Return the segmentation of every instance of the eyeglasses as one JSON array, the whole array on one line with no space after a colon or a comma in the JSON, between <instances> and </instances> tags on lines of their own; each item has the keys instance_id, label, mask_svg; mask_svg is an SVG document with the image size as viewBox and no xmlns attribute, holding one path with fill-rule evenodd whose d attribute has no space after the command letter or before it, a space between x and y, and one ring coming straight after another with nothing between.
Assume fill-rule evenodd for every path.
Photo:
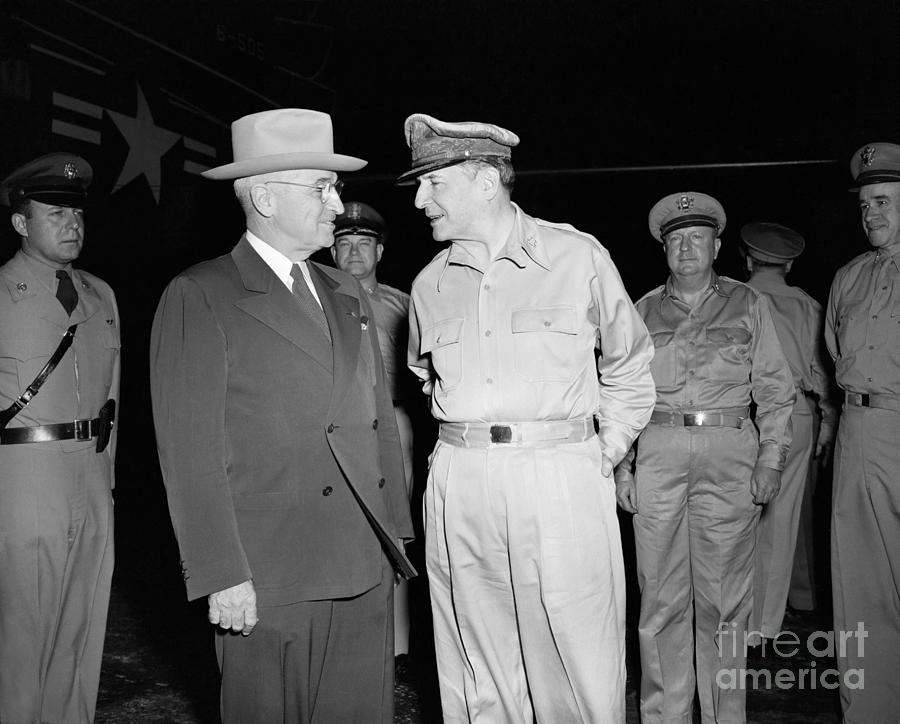
<instances>
[{"instance_id":1,"label":"eyeglasses","mask_svg":"<svg viewBox=\"0 0 900 724\"><path fill-rule=\"evenodd\" d=\"M344 186L344 182L340 180L332 181L321 181L315 184L305 184L293 182L272 180L264 183L273 183L311 188L317 189L320 192L322 204L326 204L332 191L340 197Z\"/></svg>"}]
</instances>

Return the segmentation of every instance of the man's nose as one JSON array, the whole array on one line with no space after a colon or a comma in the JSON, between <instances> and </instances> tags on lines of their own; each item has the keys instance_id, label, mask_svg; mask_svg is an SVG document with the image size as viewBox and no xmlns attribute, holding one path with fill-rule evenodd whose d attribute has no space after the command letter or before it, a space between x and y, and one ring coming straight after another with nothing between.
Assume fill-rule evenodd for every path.
<instances>
[{"instance_id":1,"label":"man's nose","mask_svg":"<svg viewBox=\"0 0 900 724\"><path fill-rule=\"evenodd\" d=\"M426 188L427 187L423 184L418 187L415 198L415 207L419 209L423 209L428 201L428 194Z\"/></svg>"}]
</instances>

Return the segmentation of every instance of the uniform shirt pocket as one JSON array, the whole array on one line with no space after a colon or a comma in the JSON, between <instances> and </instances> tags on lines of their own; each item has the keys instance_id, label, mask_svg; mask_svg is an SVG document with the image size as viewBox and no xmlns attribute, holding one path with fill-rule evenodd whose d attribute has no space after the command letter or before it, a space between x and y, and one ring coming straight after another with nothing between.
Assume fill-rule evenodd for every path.
<instances>
[{"instance_id":1,"label":"uniform shirt pocket","mask_svg":"<svg viewBox=\"0 0 900 724\"><path fill-rule=\"evenodd\" d=\"M747 381L750 375L750 357L749 350L752 337L750 331L742 327L711 327L706 330L706 335L709 351L709 379Z\"/></svg>"},{"instance_id":2,"label":"uniform shirt pocket","mask_svg":"<svg viewBox=\"0 0 900 724\"><path fill-rule=\"evenodd\" d=\"M60 339L54 340L35 338L11 338L0 340L0 387L5 395L10 395L10 400L17 398L24 390L26 386L32 383L37 375L43 368L58 346Z\"/></svg>"},{"instance_id":3,"label":"uniform shirt pocket","mask_svg":"<svg viewBox=\"0 0 900 724\"><path fill-rule=\"evenodd\" d=\"M420 344L421 354L430 354L433 367L438 378L441 389L447 391L454 389L460 382L462 375L462 335L464 323L464 318L451 318L439 322L424 330Z\"/></svg>"},{"instance_id":4,"label":"uniform shirt pocket","mask_svg":"<svg viewBox=\"0 0 900 724\"><path fill-rule=\"evenodd\" d=\"M532 382L557 381L571 381L576 372L578 322L575 306L556 306L554 307L530 308L513 310L511 317L511 331L513 336L516 370L523 379Z\"/></svg>"}]
</instances>

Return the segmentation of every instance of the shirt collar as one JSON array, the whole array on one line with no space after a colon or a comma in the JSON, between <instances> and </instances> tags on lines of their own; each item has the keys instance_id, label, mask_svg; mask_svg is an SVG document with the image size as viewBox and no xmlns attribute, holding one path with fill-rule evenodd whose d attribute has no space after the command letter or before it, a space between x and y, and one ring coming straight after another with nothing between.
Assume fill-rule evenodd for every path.
<instances>
[{"instance_id":1,"label":"shirt collar","mask_svg":"<svg viewBox=\"0 0 900 724\"><path fill-rule=\"evenodd\" d=\"M294 263L280 252L247 229L245 236L251 246L288 289L292 289L293 281L291 270ZM310 280L309 273L306 262L298 262L306 280Z\"/></svg>"},{"instance_id":2,"label":"shirt collar","mask_svg":"<svg viewBox=\"0 0 900 724\"><path fill-rule=\"evenodd\" d=\"M715 293L728 299L731 295L729 290L717 274L713 269L711 276L710 285L707 291ZM670 276L665 283L663 293L660 298L661 301L670 297L674 299L679 299L673 292L672 276Z\"/></svg>"},{"instance_id":3,"label":"shirt collar","mask_svg":"<svg viewBox=\"0 0 900 724\"><path fill-rule=\"evenodd\" d=\"M47 288L52 292L55 292L57 282L56 277L56 272L58 268L50 265L34 256L33 256L22 250L22 257L26 265L33 275ZM67 264L63 269L68 272L69 276L75 281L74 270L71 264Z\"/></svg>"},{"instance_id":4,"label":"shirt collar","mask_svg":"<svg viewBox=\"0 0 900 724\"><path fill-rule=\"evenodd\" d=\"M520 209L517 204L511 202L515 212L515 218L512 228L503 248L494 261L506 260L510 261L520 268L525 268L530 260L547 271L551 270L550 259L542 242L537 224ZM438 289L440 289L440 282L450 265L470 267L484 274L485 270L479 260L463 244L453 243L450 248L438 281Z\"/></svg>"}]
</instances>

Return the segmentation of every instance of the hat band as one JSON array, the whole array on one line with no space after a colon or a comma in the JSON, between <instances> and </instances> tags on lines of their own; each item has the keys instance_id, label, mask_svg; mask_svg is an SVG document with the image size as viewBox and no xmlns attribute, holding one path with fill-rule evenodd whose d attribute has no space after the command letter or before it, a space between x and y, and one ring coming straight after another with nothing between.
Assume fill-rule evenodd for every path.
<instances>
[{"instance_id":1,"label":"hat band","mask_svg":"<svg viewBox=\"0 0 900 724\"><path fill-rule=\"evenodd\" d=\"M859 186L879 183L900 182L900 170L882 169L861 172L856 179L856 184Z\"/></svg>"},{"instance_id":2,"label":"hat band","mask_svg":"<svg viewBox=\"0 0 900 724\"><path fill-rule=\"evenodd\" d=\"M663 238L672 231L693 226L703 226L718 229L719 225L714 218L700 214L689 214L677 218L660 226L660 237Z\"/></svg>"},{"instance_id":3,"label":"hat band","mask_svg":"<svg viewBox=\"0 0 900 724\"><path fill-rule=\"evenodd\" d=\"M348 235L357 235L370 236L378 239L382 234L378 231L370 227L364 226L348 226L335 231L333 235L335 239Z\"/></svg>"}]
</instances>

